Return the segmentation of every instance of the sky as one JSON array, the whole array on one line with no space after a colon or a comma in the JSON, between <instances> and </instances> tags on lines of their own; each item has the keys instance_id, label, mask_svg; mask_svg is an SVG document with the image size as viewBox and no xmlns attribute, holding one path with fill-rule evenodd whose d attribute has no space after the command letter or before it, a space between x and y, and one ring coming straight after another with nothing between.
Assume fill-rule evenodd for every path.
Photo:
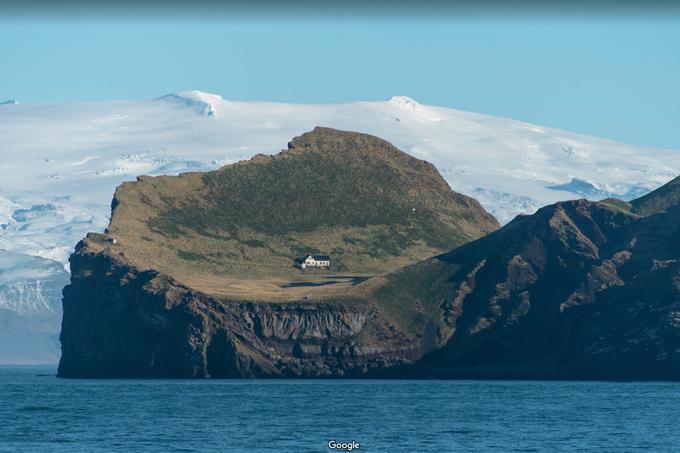
<instances>
[{"instance_id":1,"label":"sky","mask_svg":"<svg viewBox=\"0 0 680 453\"><path fill-rule=\"evenodd\" d=\"M28 10L11 11L0 18L0 101L14 99L23 102L69 102L153 98L181 90L196 89L221 95L224 99L316 103L380 100L403 94L423 103L506 117L640 145L680 149L680 14L677 9L646 14L634 10L614 16L598 11L554 11L548 14L515 14L492 10L457 13L403 8L394 14L338 8L323 14L301 14L302 7L283 15L254 9L235 15L210 12L210 2L195 10L178 9L171 15L155 14L152 7L133 14L110 14L106 11L35 14Z\"/></svg>"}]
</instances>

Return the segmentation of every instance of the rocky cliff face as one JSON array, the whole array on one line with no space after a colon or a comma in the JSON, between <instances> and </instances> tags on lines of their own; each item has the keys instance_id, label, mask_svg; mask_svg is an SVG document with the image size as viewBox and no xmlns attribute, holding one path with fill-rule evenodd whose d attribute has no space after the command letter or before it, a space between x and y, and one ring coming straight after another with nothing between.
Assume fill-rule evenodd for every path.
<instances>
[{"instance_id":1,"label":"rocky cliff face","mask_svg":"<svg viewBox=\"0 0 680 453\"><path fill-rule=\"evenodd\" d=\"M365 300L341 300L318 302L294 302L272 303L218 299L196 291L157 271L139 271L121 254L113 254L100 247L110 244L110 236L91 234L79 244L71 259L72 282L64 291L64 317L61 337L63 353L58 374L65 377L294 377L330 377L366 375L377 369L409 363L424 353L421 339L405 334Z\"/></svg>"}]
</instances>

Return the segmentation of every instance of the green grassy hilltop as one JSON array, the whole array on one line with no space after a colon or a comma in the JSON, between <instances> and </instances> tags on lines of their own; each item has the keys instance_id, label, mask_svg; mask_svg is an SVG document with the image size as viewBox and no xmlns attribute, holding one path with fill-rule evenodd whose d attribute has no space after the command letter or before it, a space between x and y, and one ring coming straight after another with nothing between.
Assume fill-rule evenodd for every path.
<instances>
[{"instance_id":1,"label":"green grassy hilltop","mask_svg":"<svg viewBox=\"0 0 680 453\"><path fill-rule=\"evenodd\" d=\"M121 251L141 268L155 269L210 293L243 295L252 291L255 298L269 298L283 287L309 292L312 286L286 286L290 278L319 280L339 274L344 277L382 274L453 248L498 228L498 223L475 200L452 191L432 164L409 156L385 141L369 135L323 128L317 128L294 139L287 149L274 156L261 155L208 173L189 173L178 176L142 177L136 182L125 183L116 190L109 231ZM294 257L308 253L329 254L333 263L330 270L308 270L303 273L292 266Z\"/></svg>"}]
</instances>

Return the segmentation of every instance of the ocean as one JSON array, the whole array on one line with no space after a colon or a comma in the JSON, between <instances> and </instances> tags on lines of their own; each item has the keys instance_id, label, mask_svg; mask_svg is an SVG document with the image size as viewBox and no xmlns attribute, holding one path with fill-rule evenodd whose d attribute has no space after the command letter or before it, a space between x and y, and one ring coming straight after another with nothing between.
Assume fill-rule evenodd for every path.
<instances>
[{"instance_id":1,"label":"ocean","mask_svg":"<svg viewBox=\"0 0 680 453\"><path fill-rule=\"evenodd\" d=\"M220 451L225 452L313 452L348 451L328 448L329 442L360 444L354 452L543 451L680 451L680 383L621 383L617 382L380 380L76 380L55 378L55 366L0 366L0 452L91 452L95 451L156 452Z\"/></svg>"}]
</instances>

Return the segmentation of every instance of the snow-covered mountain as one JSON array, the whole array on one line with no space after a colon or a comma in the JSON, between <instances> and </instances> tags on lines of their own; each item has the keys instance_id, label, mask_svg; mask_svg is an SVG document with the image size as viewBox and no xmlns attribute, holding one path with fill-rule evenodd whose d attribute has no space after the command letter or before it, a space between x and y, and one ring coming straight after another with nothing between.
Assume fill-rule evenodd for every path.
<instances>
[{"instance_id":1,"label":"snow-covered mountain","mask_svg":"<svg viewBox=\"0 0 680 453\"><path fill-rule=\"evenodd\" d=\"M645 148L485 115L423 105L399 95L386 101L312 105L227 101L217 95L194 91L170 94L153 100L55 104L0 103L0 250L11 253L0 259L0 324L19 315L25 331L11 330L17 341L34 341L37 348L55 347L54 331L46 333L44 326L52 321L57 332L58 322L44 319L46 305L58 320L59 290L67 277L69 253L87 231L103 230L108 222L111 197L117 184L141 174L174 174L186 171L208 170L261 153L277 153L293 137L318 125L370 133L384 138L414 156L433 162L455 190L475 197L504 224L519 213L530 213L543 205L564 199L616 197L630 199L657 187L680 174L678 151ZM64 272L35 275L36 266L54 269L55 261ZM23 362L44 361L49 353L21 357ZM17 361L6 350L0 348L0 362ZM43 259L23 261L28 256Z\"/></svg>"},{"instance_id":2,"label":"snow-covered mountain","mask_svg":"<svg viewBox=\"0 0 680 453\"><path fill-rule=\"evenodd\" d=\"M69 276L62 264L52 260L0 250L0 363L51 363L58 360L60 353L58 341L61 317L61 290L69 282Z\"/></svg>"}]
</instances>

